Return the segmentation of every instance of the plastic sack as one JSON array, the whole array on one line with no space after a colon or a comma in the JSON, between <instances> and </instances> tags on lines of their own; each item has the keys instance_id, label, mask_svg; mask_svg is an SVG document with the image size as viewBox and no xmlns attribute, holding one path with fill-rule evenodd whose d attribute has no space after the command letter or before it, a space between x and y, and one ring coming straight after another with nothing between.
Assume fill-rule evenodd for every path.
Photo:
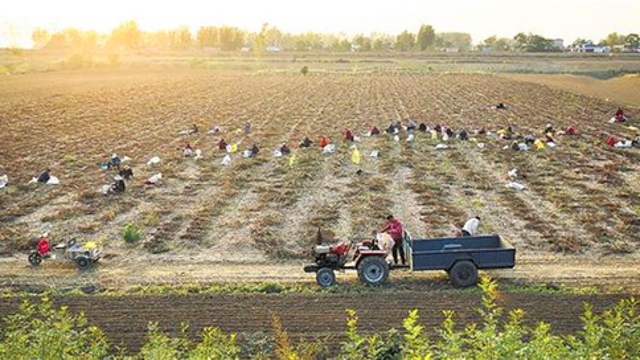
<instances>
[{"instance_id":1,"label":"plastic sack","mask_svg":"<svg viewBox=\"0 0 640 360\"><path fill-rule=\"evenodd\" d=\"M196 149L195 152L195 158L196 160L201 159L204 157L201 150L200 149Z\"/></svg>"},{"instance_id":2,"label":"plastic sack","mask_svg":"<svg viewBox=\"0 0 640 360\"><path fill-rule=\"evenodd\" d=\"M394 141L398 142L400 139L398 135L394 135L393 140L394 138Z\"/></svg>"},{"instance_id":3,"label":"plastic sack","mask_svg":"<svg viewBox=\"0 0 640 360\"><path fill-rule=\"evenodd\" d=\"M409 134L407 138L407 142L412 142L414 139L414 134Z\"/></svg>"},{"instance_id":4,"label":"plastic sack","mask_svg":"<svg viewBox=\"0 0 640 360\"><path fill-rule=\"evenodd\" d=\"M56 177L54 176L50 176L50 178L47 182L46 184L49 185L58 185L60 184L60 180Z\"/></svg>"},{"instance_id":5,"label":"plastic sack","mask_svg":"<svg viewBox=\"0 0 640 360\"><path fill-rule=\"evenodd\" d=\"M448 146L445 144L439 144L435 146L436 150L441 150L448 149Z\"/></svg>"},{"instance_id":6,"label":"plastic sack","mask_svg":"<svg viewBox=\"0 0 640 360\"><path fill-rule=\"evenodd\" d=\"M432 130L430 131L431 135L431 140L436 140L438 139L438 135L436 131L434 130Z\"/></svg>"},{"instance_id":7,"label":"plastic sack","mask_svg":"<svg viewBox=\"0 0 640 360\"><path fill-rule=\"evenodd\" d=\"M6 175L2 175L4 176L0 176L0 189L5 188L8 184L8 176Z\"/></svg>"},{"instance_id":8,"label":"plastic sack","mask_svg":"<svg viewBox=\"0 0 640 360\"><path fill-rule=\"evenodd\" d=\"M379 157L379 151L377 150L372 150L370 154L370 157L374 157L375 158Z\"/></svg>"},{"instance_id":9,"label":"plastic sack","mask_svg":"<svg viewBox=\"0 0 640 360\"><path fill-rule=\"evenodd\" d=\"M628 141L620 141L614 144L614 147L619 148L631 148L632 146L632 141L630 140L626 140Z\"/></svg>"},{"instance_id":10,"label":"plastic sack","mask_svg":"<svg viewBox=\"0 0 640 360\"><path fill-rule=\"evenodd\" d=\"M110 185L103 185L99 190L103 195L107 195L109 191L110 187Z\"/></svg>"},{"instance_id":11,"label":"plastic sack","mask_svg":"<svg viewBox=\"0 0 640 360\"><path fill-rule=\"evenodd\" d=\"M361 154L360 152L357 148L352 152L351 157L351 162L355 164L360 164L361 158Z\"/></svg>"},{"instance_id":12,"label":"plastic sack","mask_svg":"<svg viewBox=\"0 0 640 360\"><path fill-rule=\"evenodd\" d=\"M536 141L535 139L534 145L536 149L537 150L541 150L545 148L545 144L541 139L537 139Z\"/></svg>"},{"instance_id":13,"label":"plastic sack","mask_svg":"<svg viewBox=\"0 0 640 360\"><path fill-rule=\"evenodd\" d=\"M230 164L231 162L231 158L227 153L223 159L221 163L221 164L226 166Z\"/></svg>"},{"instance_id":14,"label":"plastic sack","mask_svg":"<svg viewBox=\"0 0 640 360\"><path fill-rule=\"evenodd\" d=\"M273 151L273 157L282 157L283 155L281 151L277 149Z\"/></svg>"},{"instance_id":15,"label":"plastic sack","mask_svg":"<svg viewBox=\"0 0 640 360\"><path fill-rule=\"evenodd\" d=\"M162 179L162 174L160 173L158 173L150 177L147 181L152 184L156 184L158 182Z\"/></svg>"},{"instance_id":16,"label":"plastic sack","mask_svg":"<svg viewBox=\"0 0 640 360\"><path fill-rule=\"evenodd\" d=\"M153 166L151 165L159 164L161 160L160 157L156 156L155 156L151 158L147 163L148 166Z\"/></svg>"},{"instance_id":17,"label":"plastic sack","mask_svg":"<svg viewBox=\"0 0 640 360\"><path fill-rule=\"evenodd\" d=\"M323 153L331 153L335 152L335 144L327 144L323 149Z\"/></svg>"},{"instance_id":18,"label":"plastic sack","mask_svg":"<svg viewBox=\"0 0 640 360\"><path fill-rule=\"evenodd\" d=\"M517 191L521 191L527 188L523 185L519 183L515 182L510 182L505 185L507 188L511 188L516 190Z\"/></svg>"}]
</instances>

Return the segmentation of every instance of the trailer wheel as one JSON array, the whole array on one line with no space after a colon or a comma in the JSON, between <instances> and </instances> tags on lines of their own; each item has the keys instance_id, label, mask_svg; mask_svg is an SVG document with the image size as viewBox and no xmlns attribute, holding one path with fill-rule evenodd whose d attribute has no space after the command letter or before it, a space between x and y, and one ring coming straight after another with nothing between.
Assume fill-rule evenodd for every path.
<instances>
[{"instance_id":1,"label":"trailer wheel","mask_svg":"<svg viewBox=\"0 0 640 360\"><path fill-rule=\"evenodd\" d=\"M357 268L359 280L366 285L375 286L383 284L387 280L390 271L388 263L381 257L375 256L368 256L361 260Z\"/></svg>"},{"instance_id":2,"label":"trailer wheel","mask_svg":"<svg viewBox=\"0 0 640 360\"><path fill-rule=\"evenodd\" d=\"M458 288L469 287L477 284L478 279L478 275L477 268L473 262L467 260L463 260L455 263L448 272L450 280L454 287Z\"/></svg>"},{"instance_id":3,"label":"trailer wheel","mask_svg":"<svg viewBox=\"0 0 640 360\"><path fill-rule=\"evenodd\" d=\"M77 257L75 261L78 268L78 269L83 270L84 270L88 269L91 265L91 260L84 256L79 256L81 257Z\"/></svg>"},{"instance_id":4,"label":"trailer wheel","mask_svg":"<svg viewBox=\"0 0 640 360\"><path fill-rule=\"evenodd\" d=\"M29 263L33 266L37 266L41 264L42 260L42 256L37 252L33 252L29 254L28 259Z\"/></svg>"},{"instance_id":5,"label":"trailer wheel","mask_svg":"<svg viewBox=\"0 0 640 360\"><path fill-rule=\"evenodd\" d=\"M319 286L324 287L329 287L335 284L336 280L334 271L330 268L327 267L323 267L316 272L316 281Z\"/></svg>"}]
</instances>

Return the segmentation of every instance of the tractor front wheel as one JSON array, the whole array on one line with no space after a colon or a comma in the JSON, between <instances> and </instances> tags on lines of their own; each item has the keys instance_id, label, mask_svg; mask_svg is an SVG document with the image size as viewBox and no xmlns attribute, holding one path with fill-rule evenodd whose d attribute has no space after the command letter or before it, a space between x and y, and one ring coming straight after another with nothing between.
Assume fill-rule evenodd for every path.
<instances>
[{"instance_id":1,"label":"tractor front wheel","mask_svg":"<svg viewBox=\"0 0 640 360\"><path fill-rule=\"evenodd\" d=\"M357 268L359 280L366 285L375 286L381 285L387 280L390 271L388 263L382 257L376 256L368 256L361 260Z\"/></svg>"},{"instance_id":2,"label":"tractor front wheel","mask_svg":"<svg viewBox=\"0 0 640 360\"><path fill-rule=\"evenodd\" d=\"M322 267L324 268L319 269L316 274L316 283L322 287L329 287L335 284L336 280L334 271L330 268L326 267Z\"/></svg>"},{"instance_id":3,"label":"tractor front wheel","mask_svg":"<svg viewBox=\"0 0 640 360\"><path fill-rule=\"evenodd\" d=\"M29 254L28 259L29 263L33 266L37 266L41 264L42 260L42 256L37 252L33 252Z\"/></svg>"}]
</instances>

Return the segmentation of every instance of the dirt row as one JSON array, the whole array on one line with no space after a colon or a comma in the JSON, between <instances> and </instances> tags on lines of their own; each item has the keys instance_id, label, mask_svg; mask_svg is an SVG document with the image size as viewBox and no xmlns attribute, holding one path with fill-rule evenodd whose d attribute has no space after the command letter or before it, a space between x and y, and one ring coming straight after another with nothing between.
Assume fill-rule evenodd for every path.
<instances>
[{"instance_id":1,"label":"dirt row","mask_svg":"<svg viewBox=\"0 0 640 360\"><path fill-rule=\"evenodd\" d=\"M102 329L111 343L133 351L138 350L144 343L149 322L157 322L162 330L177 336L183 323L189 324L189 336L197 341L197 333L204 327L218 327L226 332L249 334L260 332L271 334L273 316L279 317L285 330L294 338L343 338L345 330L346 309L356 309L358 317L358 329L364 333L400 329L402 320L410 310L418 309L422 324L433 335L443 319L443 310L455 310L455 319L460 328L479 319L476 309L481 306L480 295L461 292L431 292L414 291L382 294L342 295L321 294L317 295L271 295L265 294L243 295L186 295L182 296L68 297L54 299L55 306L66 306L74 312L84 312L90 323ZM610 307L624 296L513 294L500 294L498 304L508 310L518 308L526 311L526 323L531 325L543 321L551 324L553 332L557 334L577 333L581 328L580 316L584 311L583 303L591 303L597 313ZM0 299L0 314L3 317L16 311L17 300Z\"/></svg>"}]
</instances>

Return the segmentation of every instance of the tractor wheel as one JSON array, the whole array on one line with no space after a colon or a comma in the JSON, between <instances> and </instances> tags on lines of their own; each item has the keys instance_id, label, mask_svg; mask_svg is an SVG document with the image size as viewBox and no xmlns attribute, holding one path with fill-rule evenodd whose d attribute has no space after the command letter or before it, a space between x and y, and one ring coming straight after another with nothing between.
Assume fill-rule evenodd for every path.
<instances>
[{"instance_id":1,"label":"tractor wheel","mask_svg":"<svg viewBox=\"0 0 640 360\"><path fill-rule=\"evenodd\" d=\"M77 267L81 270L85 270L89 268L91 265L91 260L84 256L80 256L75 259Z\"/></svg>"},{"instance_id":2,"label":"tractor wheel","mask_svg":"<svg viewBox=\"0 0 640 360\"><path fill-rule=\"evenodd\" d=\"M449 271L449 276L452 283L454 287L459 288L468 287L476 285L478 280L478 275L477 268L473 262L466 260L462 260L464 261L459 261L454 264Z\"/></svg>"},{"instance_id":3,"label":"tractor wheel","mask_svg":"<svg viewBox=\"0 0 640 360\"><path fill-rule=\"evenodd\" d=\"M324 268L319 269L316 274L316 283L322 287L329 287L335 284L336 280L334 271L330 268L326 267L322 267Z\"/></svg>"},{"instance_id":4,"label":"tractor wheel","mask_svg":"<svg viewBox=\"0 0 640 360\"><path fill-rule=\"evenodd\" d=\"M357 268L359 280L366 285L375 286L383 284L387 280L390 271L388 263L381 257L375 256L368 256L361 260Z\"/></svg>"},{"instance_id":5,"label":"tractor wheel","mask_svg":"<svg viewBox=\"0 0 640 360\"><path fill-rule=\"evenodd\" d=\"M42 260L42 256L37 252L33 252L29 254L28 259L29 263L33 266L37 266L41 264Z\"/></svg>"}]
</instances>

